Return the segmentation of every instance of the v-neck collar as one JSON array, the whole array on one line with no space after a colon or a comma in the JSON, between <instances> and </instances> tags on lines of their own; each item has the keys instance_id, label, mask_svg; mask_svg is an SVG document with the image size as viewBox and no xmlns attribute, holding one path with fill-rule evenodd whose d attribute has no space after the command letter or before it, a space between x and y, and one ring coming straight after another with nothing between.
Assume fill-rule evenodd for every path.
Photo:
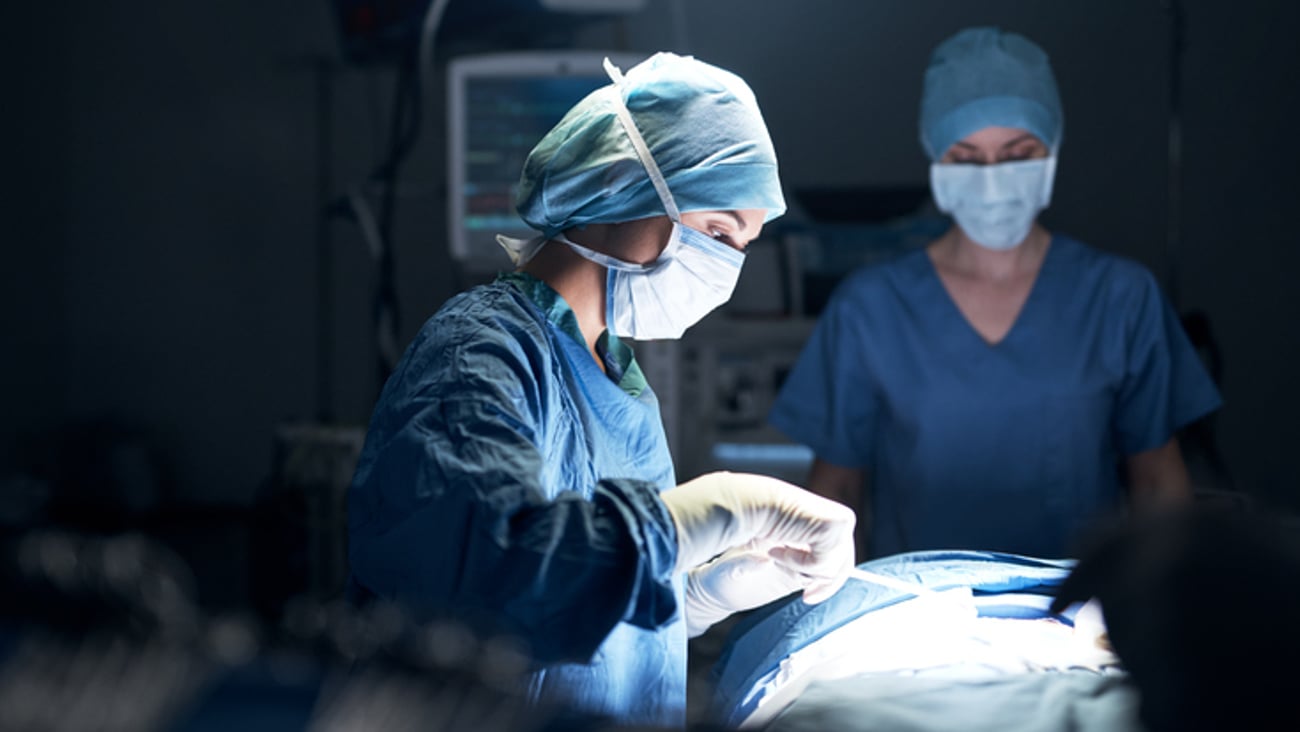
<instances>
[{"instance_id":1,"label":"v-neck collar","mask_svg":"<svg viewBox=\"0 0 1300 732\"><path fill-rule=\"evenodd\" d=\"M988 341L979 331L962 310L953 295L944 282L938 268L926 249L922 249L918 252L921 256L927 279L938 289L941 299L947 303L948 310L960 325L962 329L982 345L991 350L1001 350L1014 337L1029 326L1024 325L1025 318L1030 317L1037 311L1036 301L1042 298L1036 293L1043 289L1043 278L1050 274L1058 247L1058 238L1054 235L1049 238L1048 245L1026 297L1010 326L1004 335L998 341Z\"/></svg>"}]
</instances>

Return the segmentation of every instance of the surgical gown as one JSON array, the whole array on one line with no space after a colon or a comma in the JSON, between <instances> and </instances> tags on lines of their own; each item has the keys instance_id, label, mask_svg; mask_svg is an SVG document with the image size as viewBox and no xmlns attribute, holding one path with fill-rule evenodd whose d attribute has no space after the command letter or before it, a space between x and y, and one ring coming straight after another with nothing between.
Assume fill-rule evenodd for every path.
<instances>
[{"instance_id":1,"label":"surgical gown","mask_svg":"<svg viewBox=\"0 0 1300 732\"><path fill-rule=\"evenodd\" d=\"M1150 273L1137 264L1056 235L1020 314L1003 340L990 345L969 324L947 292L927 253L921 249L855 272L839 286L773 406L770 423L829 463L867 470L871 512L870 555L874 557L914 550L961 549L1001 551L1043 557L1069 556L1071 542L1089 522L1118 507L1121 499L1120 458L1164 445L1178 428L1219 407L1219 396Z\"/></svg>"},{"instance_id":2,"label":"surgical gown","mask_svg":"<svg viewBox=\"0 0 1300 732\"><path fill-rule=\"evenodd\" d=\"M528 642L539 665L528 681L530 696L632 724L682 726L685 714L686 636L681 614L681 581L673 575L677 542L671 517L656 494L676 483L657 403L627 345L608 335L601 337L606 372L592 358L568 304L540 280L516 272L455 297L424 326L381 392L348 497L349 551L353 583L378 596L403 603L421 619L451 615L492 622L494 631L514 634Z\"/></svg>"}]
</instances>

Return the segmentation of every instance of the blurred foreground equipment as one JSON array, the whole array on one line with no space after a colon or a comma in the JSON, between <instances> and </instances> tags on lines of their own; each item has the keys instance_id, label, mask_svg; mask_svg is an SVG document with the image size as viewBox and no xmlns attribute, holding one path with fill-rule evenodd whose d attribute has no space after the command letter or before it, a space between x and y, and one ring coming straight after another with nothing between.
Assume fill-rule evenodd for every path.
<instances>
[{"instance_id":1,"label":"blurred foreground equipment","mask_svg":"<svg viewBox=\"0 0 1300 732\"><path fill-rule=\"evenodd\" d=\"M453 621L414 626L396 607L376 604L360 612L340 602L322 603L304 596L287 604L283 622L270 627L245 617L206 617L198 609L188 568L166 548L140 536L89 537L53 529L6 534L0 542L0 594L7 598L0 613L0 729L128 731L275 730L477 730L506 732L615 729L609 721L575 716L565 710L525 703L520 677L531 665L525 648L507 638L481 638Z\"/></svg>"},{"instance_id":2,"label":"blurred foreground equipment","mask_svg":"<svg viewBox=\"0 0 1300 732\"><path fill-rule=\"evenodd\" d=\"M1153 732L1239 729L1262 730L1300 730L1300 708L1294 698L1297 676L1293 663L1300 653L1300 525L1254 512L1199 506L1192 510L1132 520L1097 538L1059 590L1053 611L1095 596L1100 601L1111 644L1141 693L1141 721Z\"/></svg>"}]
</instances>

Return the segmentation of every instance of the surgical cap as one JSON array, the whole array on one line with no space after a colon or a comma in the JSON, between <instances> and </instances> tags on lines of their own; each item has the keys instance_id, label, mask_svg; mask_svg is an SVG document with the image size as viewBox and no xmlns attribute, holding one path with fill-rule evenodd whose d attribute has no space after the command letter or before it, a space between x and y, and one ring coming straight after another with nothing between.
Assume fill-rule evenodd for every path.
<instances>
[{"instance_id":1,"label":"surgical cap","mask_svg":"<svg viewBox=\"0 0 1300 732\"><path fill-rule=\"evenodd\" d=\"M964 29L935 48L925 75L921 102L920 133L922 145L932 160L937 160L956 142L983 128L997 126L1023 129L1035 135L1053 150L1059 146L1063 128L1063 116L1058 90L1046 53L1026 37L990 27Z\"/></svg>"},{"instance_id":2,"label":"surgical cap","mask_svg":"<svg viewBox=\"0 0 1300 732\"><path fill-rule=\"evenodd\" d=\"M696 59L660 52L625 72L623 83L604 86L580 101L532 150L525 163L515 204L520 217L531 227L547 235L590 223L616 223L666 214L664 207L617 114L620 93L652 156L661 171L679 211L764 209L767 222L785 212L774 149L753 92L739 76Z\"/></svg>"}]
</instances>

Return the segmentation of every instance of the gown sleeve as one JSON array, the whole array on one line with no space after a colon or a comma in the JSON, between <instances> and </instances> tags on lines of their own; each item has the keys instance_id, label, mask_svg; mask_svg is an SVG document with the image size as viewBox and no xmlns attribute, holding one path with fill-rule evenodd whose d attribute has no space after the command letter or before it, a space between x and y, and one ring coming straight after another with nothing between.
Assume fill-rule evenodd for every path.
<instances>
[{"instance_id":1,"label":"gown sleeve","mask_svg":"<svg viewBox=\"0 0 1300 732\"><path fill-rule=\"evenodd\" d=\"M1116 442L1122 454L1130 455L1159 447L1167 442L1181 427L1219 408L1222 398L1191 345L1172 306L1165 300L1153 276L1143 270L1133 276L1131 298L1125 312L1127 323L1125 370L1118 392L1113 424Z\"/></svg>"},{"instance_id":2,"label":"gown sleeve","mask_svg":"<svg viewBox=\"0 0 1300 732\"><path fill-rule=\"evenodd\" d=\"M651 630L673 619L678 613L671 574L676 558L675 526L653 483L631 479L590 481L591 493L545 491L540 483L544 460L566 460L568 455L538 450L561 400L545 380L554 379L544 340L475 323L441 324L438 333L414 345L381 394L349 494L349 557L354 581L380 597L398 601L425 618L447 613L491 622L495 632L507 632L528 641L533 658L542 663L588 659L620 620ZM590 472L590 466L574 464L563 469Z\"/></svg>"},{"instance_id":3,"label":"gown sleeve","mask_svg":"<svg viewBox=\"0 0 1300 732\"><path fill-rule=\"evenodd\" d=\"M873 444L877 397L865 368L867 360L861 349L867 338L859 319L853 317L854 300L847 296L846 288L841 288L821 316L812 334L780 390L769 415L769 422L793 440L810 447L819 459L845 467L867 467L870 460L869 445Z\"/></svg>"}]
</instances>

